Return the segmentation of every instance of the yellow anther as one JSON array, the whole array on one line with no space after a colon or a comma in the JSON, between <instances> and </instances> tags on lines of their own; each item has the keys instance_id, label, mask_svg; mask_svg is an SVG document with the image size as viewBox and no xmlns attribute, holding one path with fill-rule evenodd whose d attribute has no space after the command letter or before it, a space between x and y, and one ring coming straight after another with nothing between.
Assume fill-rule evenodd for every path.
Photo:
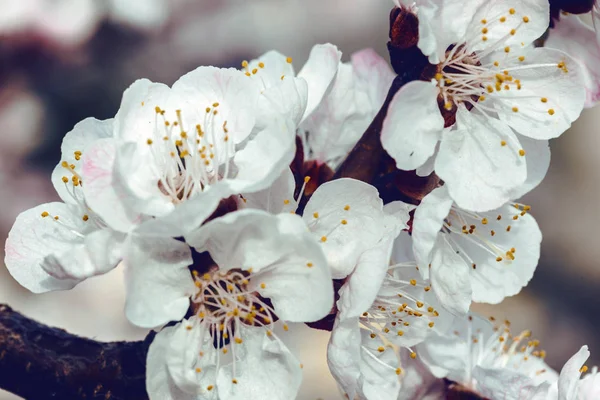
<instances>
[{"instance_id":1,"label":"yellow anther","mask_svg":"<svg viewBox=\"0 0 600 400\"><path fill-rule=\"evenodd\" d=\"M544 97L542 97L541 100L542 103L547 103L548 99Z\"/></svg>"},{"instance_id":2,"label":"yellow anther","mask_svg":"<svg viewBox=\"0 0 600 400\"><path fill-rule=\"evenodd\" d=\"M266 65L262 62L259 62L258 66L260 67L258 68L264 68L265 66Z\"/></svg>"},{"instance_id":3,"label":"yellow anther","mask_svg":"<svg viewBox=\"0 0 600 400\"><path fill-rule=\"evenodd\" d=\"M429 322L428 326L431 328L433 328L435 324L433 323L435 322Z\"/></svg>"},{"instance_id":4,"label":"yellow anther","mask_svg":"<svg viewBox=\"0 0 600 400\"><path fill-rule=\"evenodd\" d=\"M287 63L291 64L293 60L291 57L287 57L286 60Z\"/></svg>"},{"instance_id":5,"label":"yellow anther","mask_svg":"<svg viewBox=\"0 0 600 400\"><path fill-rule=\"evenodd\" d=\"M415 352L412 352L410 355L411 359L416 359L417 356Z\"/></svg>"},{"instance_id":6,"label":"yellow anther","mask_svg":"<svg viewBox=\"0 0 600 400\"><path fill-rule=\"evenodd\" d=\"M519 155L521 156L525 156L526 153L524 149L520 149L519 151Z\"/></svg>"},{"instance_id":7,"label":"yellow anther","mask_svg":"<svg viewBox=\"0 0 600 400\"><path fill-rule=\"evenodd\" d=\"M482 94L479 98L479 101L482 102L485 100L485 96L483 95Z\"/></svg>"},{"instance_id":8,"label":"yellow anther","mask_svg":"<svg viewBox=\"0 0 600 400\"><path fill-rule=\"evenodd\" d=\"M86 214L85 213L82 217L83 222L84 221L88 221L89 220L89 216Z\"/></svg>"},{"instance_id":9,"label":"yellow anther","mask_svg":"<svg viewBox=\"0 0 600 400\"><path fill-rule=\"evenodd\" d=\"M516 33L516 29L512 29L510 32L511 35L515 35Z\"/></svg>"},{"instance_id":10,"label":"yellow anther","mask_svg":"<svg viewBox=\"0 0 600 400\"><path fill-rule=\"evenodd\" d=\"M492 93L494 92L494 88L490 85L488 85L487 88L486 87L488 93Z\"/></svg>"},{"instance_id":11,"label":"yellow anther","mask_svg":"<svg viewBox=\"0 0 600 400\"><path fill-rule=\"evenodd\" d=\"M155 108L155 112L159 114L161 113L161 111L160 107L156 106Z\"/></svg>"},{"instance_id":12,"label":"yellow anther","mask_svg":"<svg viewBox=\"0 0 600 400\"><path fill-rule=\"evenodd\" d=\"M223 354L227 354L228 353L228 349L227 348L223 348L222 350Z\"/></svg>"},{"instance_id":13,"label":"yellow anther","mask_svg":"<svg viewBox=\"0 0 600 400\"><path fill-rule=\"evenodd\" d=\"M191 325L187 325L186 328L186 330L190 331L191 329L192 331L192 326Z\"/></svg>"},{"instance_id":14,"label":"yellow anther","mask_svg":"<svg viewBox=\"0 0 600 400\"><path fill-rule=\"evenodd\" d=\"M484 34L487 34L488 33L488 29L485 27L484 27L481 32Z\"/></svg>"},{"instance_id":15,"label":"yellow anther","mask_svg":"<svg viewBox=\"0 0 600 400\"><path fill-rule=\"evenodd\" d=\"M417 307L419 308L423 307L424 303L423 303L419 301L417 301L416 304Z\"/></svg>"},{"instance_id":16,"label":"yellow anther","mask_svg":"<svg viewBox=\"0 0 600 400\"><path fill-rule=\"evenodd\" d=\"M213 107L217 107L221 104L217 102L216 102L212 104Z\"/></svg>"},{"instance_id":17,"label":"yellow anther","mask_svg":"<svg viewBox=\"0 0 600 400\"><path fill-rule=\"evenodd\" d=\"M518 59L519 61L523 62L525 59L525 57L523 56L519 56Z\"/></svg>"},{"instance_id":18,"label":"yellow anther","mask_svg":"<svg viewBox=\"0 0 600 400\"><path fill-rule=\"evenodd\" d=\"M451 110L453 106L451 102L447 102L444 104L444 108L447 110Z\"/></svg>"},{"instance_id":19,"label":"yellow anther","mask_svg":"<svg viewBox=\"0 0 600 400\"><path fill-rule=\"evenodd\" d=\"M249 77L251 76L250 72L245 72L245 75Z\"/></svg>"},{"instance_id":20,"label":"yellow anther","mask_svg":"<svg viewBox=\"0 0 600 400\"><path fill-rule=\"evenodd\" d=\"M512 111L516 113L517 112L519 111L518 107L514 106L516 107L512 107Z\"/></svg>"},{"instance_id":21,"label":"yellow anther","mask_svg":"<svg viewBox=\"0 0 600 400\"><path fill-rule=\"evenodd\" d=\"M482 19L481 22L482 24L486 24L487 22L487 20L486 19Z\"/></svg>"},{"instance_id":22,"label":"yellow anther","mask_svg":"<svg viewBox=\"0 0 600 400\"><path fill-rule=\"evenodd\" d=\"M42 217L44 218L49 216L49 213L46 211L45 211L41 213L41 217Z\"/></svg>"},{"instance_id":23,"label":"yellow anther","mask_svg":"<svg viewBox=\"0 0 600 400\"><path fill-rule=\"evenodd\" d=\"M256 68L252 70L252 74L256 74L258 72L258 68L257 70Z\"/></svg>"},{"instance_id":24,"label":"yellow anther","mask_svg":"<svg viewBox=\"0 0 600 400\"><path fill-rule=\"evenodd\" d=\"M206 107L205 111L207 112L205 113L210 113L211 109L210 107Z\"/></svg>"},{"instance_id":25,"label":"yellow anther","mask_svg":"<svg viewBox=\"0 0 600 400\"><path fill-rule=\"evenodd\" d=\"M341 224L344 225L348 224L347 223L347 220L343 219L342 221L341 219Z\"/></svg>"},{"instance_id":26,"label":"yellow anther","mask_svg":"<svg viewBox=\"0 0 600 400\"><path fill-rule=\"evenodd\" d=\"M506 229L507 232L510 232L511 228L511 227L509 224Z\"/></svg>"},{"instance_id":27,"label":"yellow anther","mask_svg":"<svg viewBox=\"0 0 600 400\"><path fill-rule=\"evenodd\" d=\"M69 179L65 176L64 177L63 175L62 180L64 183L68 183Z\"/></svg>"},{"instance_id":28,"label":"yellow anther","mask_svg":"<svg viewBox=\"0 0 600 400\"><path fill-rule=\"evenodd\" d=\"M370 338L375 339L376 338L376 334L372 333L370 334Z\"/></svg>"},{"instance_id":29,"label":"yellow anther","mask_svg":"<svg viewBox=\"0 0 600 400\"><path fill-rule=\"evenodd\" d=\"M588 371L588 367L585 365L581 367L579 371L581 372L579 373L584 373Z\"/></svg>"},{"instance_id":30,"label":"yellow anther","mask_svg":"<svg viewBox=\"0 0 600 400\"><path fill-rule=\"evenodd\" d=\"M202 369L198 367L198 368L195 369L196 374L197 373L201 373L202 371Z\"/></svg>"},{"instance_id":31,"label":"yellow anther","mask_svg":"<svg viewBox=\"0 0 600 400\"><path fill-rule=\"evenodd\" d=\"M398 368L396 370L395 369L396 375L401 375L402 371L402 369L400 368Z\"/></svg>"},{"instance_id":32,"label":"yellow anther","mask_svg":"<svg viewBox=\"0 0 600 400\"><path fill-rule=\"evenodd\" d=\"M488 37L486 36L482 36L482 41L487 41L488 39Z\"/></svg>"},{"instance_id":33,"label":"yellow anther","mask_svg":"<svg viewBox=\"0 0 600 400\"><path fill-rule=\"evenodd\" d=\"M548 114L552 116L552 115L556 114L555 113L554 109L549 109L548 112Z\"/></svg>"},{"instance_id":34,"label":"yellow anther","mask_svg":"<svg viewBox=\"0 0 600 400\"><path fill-rule=\"evenodd\" d=\"M310 181L311 177L309 176L305 176L304 179L304 183L308 183Z\"/></svg>"},{"instance_id":35,"label":"yellow anther","mask_svg":"<svg viewBox=\"0 0 600 400\"><path fill-rule=\"evenodd\" d=\"M290 202L290 200L288 199L286 199L283 201L285 205L288 205Z\"/></svg>"},{"instance_id":36,"label":"yellow anther","mask_svg":"<svg viewBox=\"0 0 600 400\"><path fill-rule=\"evenodd\" d=\"M516 12L514 8L510 8L512 9L509 9L509 13L512 15L516 13L514 12Z\"/></svg>"},{"instance_id":37,"label":"yellow anther","mask_svg":"<svg viewBox=\"0 0 600 400\"><path fill-rule=\"evenodd\" d=\"M344 208L345 212L346 211L350 210L350 206L349 205L345 205Z\"/></svg>"},{"instance_id":38,"label":"yellow anther","mask_svg":"<svg viewBox=\"0 0 600 400\"><path fill-rule=\"evenodd\" d=\"M235 337L235 339L234 339L237 344L241 344L243 343L243 339L239 337Z\"/></svg>"},{"instance_id":39,"label":"yellow anther","mask_svg":"<svg viewBox=\"0 0 600 400\"><path fill-rule=\"evenodd\" d=\"M213 385L209 385L208 387L207 385L207 390L209 391L213 390L214 386Z\"/></svg>"},{"instance_id":40,"label":"yellow anther","mask_svg":"<svg viewBox=\"0 0 600 400\"><path fill-rule=\"evenodd\" d=\"M261 283L260 285L261 289L265 289L266 288L266 284L265 283Z\"/></svg>"},{"instance_id":41,"label":"yellow anther","mask_svg":"<svg viewBox=\"0 0 600 400\"><path fill-rule=\"evenodd\" d=\"M247 68L249 64L247 60L243 60L245 61L242 61L241 65L243 68Z\"/></svg>"},{"instance_id":42,"label":"yellow anther","mask_svg":"<svg viewBox=\"0 0 600 400\"><path fill-rule=\"evenodd\" d=\"M326 236L322 236L320 240L322 241L320 242L326 242L327 241L327 237Z\"/></svg>"},{"instance_id":43,"label":"yellow anther","mask_svg":"<svg viewBox=\"0 0 600 400\"><path fill-rule=\"evenodd\" d=\"M508 46L507 45L504 49L505 53L509 53L510 51L510 47Z\"/></svg>"},{"instance_id":44,"label":"yellow anther","mask_svg":"<svg viewBox=\"0 0 600 400\"><path fill-rule=\"evenodd\" d=\"M379 346L377 350L378 350L378 352L382 353L386 350L385 349L383 346Z\"/></svg>"},{"instance_id":45,"label":"yellow anther","mask_svg":"<svg viewBox=\"0 0 600 400\"><path fill-rule=\"evenodd\" d=\"M530 21L529 17L525 16L523 18L523 22L526 23L528 23Z\"/></svg>"},{"instance_id":46,"label":"yellow anther","mask_svg":"<svg viewBox=\"0 0 600 400\"><path fill-rule=\"evenodd\" d=\"M410 283L412 286L416 286L416 282L417 283L415 279L411 279L410 282Z\"/></svg>"},{"instance_id":47,"label":"yellow anther","mask_svg":"<svg viewBox=\"0 0 600 400\"><path fill-rule=\"evenodd\" d=\"M289 331L289 326L286 324L284 324L283 327L284 331Z\"/></svg>"},{"instance_id":48,"label":"yellow anther","mask_svg":"<svg viewBox=\"0 0 600 400\"><path fill-rule=\"evenodd\" d=\"M443 75L442 74L438 72L438 73L435 74L435 79L439 81L441 81L443 79Z\"/></svg>"},{"instance_id":49,"label":"yellow anther","mask_svg":"<svg viewBox=\"0 0 600 400\"><path fill-rule=\"evenodd\" d=\"M318 218L319 217L319 213L318 212L314 212L313 215L314 218Z\"/></svg>"},{"instance_id":50,"label":"yellow anther","mask_svg":"<svg viewBox=\"0 0 600 400\"><path fill-rule=\"evenodd\" d=\"M502 257L498 256L496 259L497 262L500 262L504 259Z\"/></svg>"},{"instance_id":51,"label":"yellow anther","mask_svg":"<svg viewBox=\"0 0 600 400\"><path fill-rule=\"evenodd\" d=\"M235 379L232 379L232 383L234 384L238 384L238 383L237 379L233 378Z\"/></svg>"},{"instance_id":52,"label":"yellow anther","mask_svg":"<svg viewBox=\"0 0 600 400\"><path fill-rule=\"evenodd\" d=\"M499 17L501 18L499 19L501 23L502 23L506 22L506 18L505 16L501 16L503 17Z\"/></svg>"}]
</instances>

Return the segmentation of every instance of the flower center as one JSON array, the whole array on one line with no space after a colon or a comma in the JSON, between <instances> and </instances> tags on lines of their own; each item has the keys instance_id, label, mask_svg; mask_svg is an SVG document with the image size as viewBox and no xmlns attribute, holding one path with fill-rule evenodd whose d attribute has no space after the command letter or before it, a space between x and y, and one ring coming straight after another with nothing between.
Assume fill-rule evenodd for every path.
<instances>
[{"instance_id":1,"label":"flower center","mask_svg":"<svg viewBox=\"0 0 600 400\"><path fill-rule=\"evenodd\" d=\"M172 202L176 204L184 201L222 179L229 179L234 172L230 167L230 160L235 153L235 147L228 134L227 121L222 118L219 113L219 103L215 102L210 107L206 107L203 121L195 125L192 132L187 131L183 122L181 109L175 111L176 119L170 121L165 116L165 110L155 106L156 115L153 133L148 137L147 142L155 162L152 165L158 178L158 186L162 193L170 198Z\"/></svg>"}]
</instances>

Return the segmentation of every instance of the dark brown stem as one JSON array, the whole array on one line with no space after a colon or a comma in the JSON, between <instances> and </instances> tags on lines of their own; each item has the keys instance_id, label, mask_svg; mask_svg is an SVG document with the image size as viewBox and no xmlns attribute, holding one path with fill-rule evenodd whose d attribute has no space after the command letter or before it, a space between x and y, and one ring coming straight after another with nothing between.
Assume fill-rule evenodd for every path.
<instances>
[{"instance_id":1,"label":"dark brown stem","mask_svg":"<svg viewBox=\"0 0 600 400\"><path fill-rule=\"evenodd\" d=\"M149 335L144 341L103 343L73 335L63 330L46 326L24 316L5 305L0 305L0 388L27 399L84 399L127 400L148 399L145 388L145 367L147 351L154 335Z\"/></svg>"}]
</instances>

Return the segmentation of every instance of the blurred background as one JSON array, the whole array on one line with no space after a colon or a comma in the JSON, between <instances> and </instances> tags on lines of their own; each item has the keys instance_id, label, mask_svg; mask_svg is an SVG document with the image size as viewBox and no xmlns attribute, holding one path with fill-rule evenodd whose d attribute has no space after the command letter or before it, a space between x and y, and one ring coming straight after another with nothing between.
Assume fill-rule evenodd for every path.
<instances>
[{"instance_id":1,"label":"blurred background","mask_svg":"<svg viewBox=\"0 0 600 400\"><path fill-rule=\"evenodd\" d=\"M38 204L58 200L50 181L51 170L59 160L62 137L79 121L89 116L104 119L113 117L118 108L122 93L134 80L142 77L171 84L184 73L200 65L238 66L243 59L251 59L273 48L293 58L297 70L302 66L313 44L327 42L337 44L347 59L352 52L371 46L386 57L388 14L393 1L351 0L0 0L0 232L0 240L4 241L17 214ZM600 251L597 228L600 224L600 159L599 112L594 109L586 111L570 130L552 143L552 164L545 181L522 201L530 205L544 235L541 262L531 283L522 293L496 306L475 305L474 309L487 315L511 319L515 330L531 329L548 353L547 362L557 369L584 344L588 344L592 353L591 367L600 360L600 297ZM34 295L21 288L0 264L0 300L33 319L99 340L132 340L143 338L147 332L129 325L123 315L124 294L121 269L85 282L69 292ZM327 368L325 354L328 334L298 325L285 334L304 364L304 381L299 400L336 400L341 398ZM0 400L18 399L0 390Z\"/></svg>"}]
</instances>

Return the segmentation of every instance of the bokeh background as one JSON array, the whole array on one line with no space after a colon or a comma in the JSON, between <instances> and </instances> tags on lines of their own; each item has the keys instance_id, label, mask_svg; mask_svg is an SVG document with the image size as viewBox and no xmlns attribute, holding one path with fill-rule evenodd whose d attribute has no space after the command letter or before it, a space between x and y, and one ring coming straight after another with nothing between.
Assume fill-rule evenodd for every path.
<instances>
[{"instance_id":1,"label":"bokeh background","mask_svg":"<svg viewBox=\"0 0 600 400\"><path fill-rule=\"evenodd\" d=\"M237 66L244 59L251 59L273 48L293 58L297 70L304 63L313 44L327 42L337 44L347 59L352 52L371 46L386 57L388 14L393 1L381 0L0 0L0 198L0 240L4 241L17 214L40 203L58 200L49 179L52 168L59 161L61 138L79 121L89 116L103 119L113 117L117 110L123 90L136 79L143 77L170 84L184 73L200 65ZM583 344L588 344L592 352L591 366L600 360L600 243L598 238L600 223L600 159L599 112L593 109L585 112L569 131L552 143L552 164L545 181L522 201L530 205L544 235L541 262L531 283L522 293L495 306L475 304L474 309L488 315L511 320L515 329L531 329L548 353L547 362L557 369ZM71 291L34 295L19 286L0 263L0 301L32 318L98 340L132 340L143 338L147 332L129 325L123 315L124 294L122 272L119 268L104 276L88 280ZM286 334L288 342L304 363L304 381L299 400L336 400L342 398L327 369L325 354L328 334L297 325ZM18 399L0 391L0 400Z\"/></svg>"}]
</instances>

